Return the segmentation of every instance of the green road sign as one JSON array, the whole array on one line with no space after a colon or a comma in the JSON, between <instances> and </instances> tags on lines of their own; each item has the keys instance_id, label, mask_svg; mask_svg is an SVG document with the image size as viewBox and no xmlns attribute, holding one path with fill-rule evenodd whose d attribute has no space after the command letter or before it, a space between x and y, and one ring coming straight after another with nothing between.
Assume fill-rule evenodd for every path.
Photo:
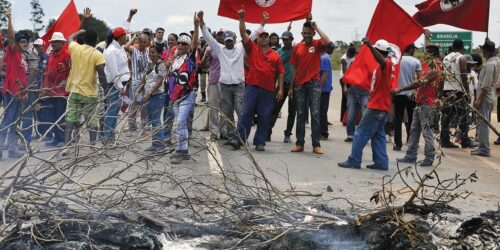
<instances>
[{"instance_id":1,"label":"green road sign","mask_svg":"<svg viewBox=\"0 0 500 250\"><path fill-rule=\"evenodd\" d=\"M461 39L464 43L465 54L471 54L472 52L472 32L471 32L466 31L462 32L458 31L460 32L431 32L432 36L431 41L432 43L440 46L441 52L444 55L446 52L448 47L452 45L453 41L456 39Z\"/></svg>"}]
</instances>

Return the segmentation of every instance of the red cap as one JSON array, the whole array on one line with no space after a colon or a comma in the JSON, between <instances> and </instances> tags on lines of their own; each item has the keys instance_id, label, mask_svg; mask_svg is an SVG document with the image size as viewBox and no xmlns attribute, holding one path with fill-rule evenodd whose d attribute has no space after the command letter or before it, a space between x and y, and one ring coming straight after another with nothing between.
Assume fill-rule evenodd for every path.
<instances>
[{"instance_id":1,"label":"red cap","mask_svg":"<svg viewBox=\"0 0 500 250\"><path fill-rule=\"evenodd\" d=\"M124 29L121 27L117 27L113 29L112 33L115 38L125 35L126 35L126 33L125 29Z\"/></svg>"}]
</instances>

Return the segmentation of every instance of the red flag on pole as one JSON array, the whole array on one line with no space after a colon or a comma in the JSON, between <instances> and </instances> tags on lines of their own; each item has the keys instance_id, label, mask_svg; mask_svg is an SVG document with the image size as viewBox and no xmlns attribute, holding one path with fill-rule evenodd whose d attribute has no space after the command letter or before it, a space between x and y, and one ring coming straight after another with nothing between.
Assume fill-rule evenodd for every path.
<instances>
[{"instance_id":1,"label":"red flag on pole","mask_svg":"<svg viewBox=\"0 0 500 250\"><path fill-rule=\"evenodd\" d=\"M268 12L270 16L269 23L280 23L303 19L307 18L311 12L312 4L312 0L237 0L220 0L218 15L238 20L239 18L237 13L243 6L246 11L246 16L245 21L251 23L260 23L262 19L262 12Z\"/></svg>"},{"instance_id":2,"label":"red flag on pole","mask_svg":"<svg viewBox=\"0 0 500 250\"><path fill-rule=\"evenodd\" d=\"M446 24L465 29L470 30L487 32L489 19L490 0L428 0L415 6L420 10L412 17L418 22L425 27L437 24Z\"/></svg>"},{"instance_id":3,"label":"red flag on pole","mask_svg":"<svg viewBox=\"0 0 500 250\"><path fill-rule=\"evenodd\" d=\"M390 54L395 65L398 64L401 57L401 51L404 51L406 47L414 42L424 31L422 27L414 20L398 5L392 0L379 0L366 35L367 38L373 43L380 39L387 40L391 45L391 52ZM365 90L370 90L373 73L379 65L366 45L363 45L353 63L349 68L343 78L344 82ZM399 72L396 70L396 80Z\"/></svg>"},{"instance_id":4,"label":"red flag on pole","mask_svg":"<svg viewBox=\"0 0 500 250\"><path fill-rule=\"evenodd\" d=\"M80 20L78 12L73 0L71 0L67 6L53 25L41 39L47 44L48 44L54 32L59 32L63 33L63 34L66 39L71 35L76 32L80 29Z\"/></svg>"}]
</instances>

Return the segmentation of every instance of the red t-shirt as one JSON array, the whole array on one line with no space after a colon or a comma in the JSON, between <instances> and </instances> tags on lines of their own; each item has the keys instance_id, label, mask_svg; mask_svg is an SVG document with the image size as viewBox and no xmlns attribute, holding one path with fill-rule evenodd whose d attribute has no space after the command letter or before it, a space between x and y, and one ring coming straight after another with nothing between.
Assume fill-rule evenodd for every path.
<instances>
[{"instance_id":1,"label":"red t-shirt","mask_svg":"<svg viewBox=\"0 0 500 250\"><path fill-rule=\"evenodd\" d=\"M368 108L381 111L390 112L391 106L391 96L390 92L392 87L393 69L393 63L389 58L385 58L386 66L382 71L380 66L376 69L375 81L372 86L370 95L371 95L367 106Z\"/></svg>"},{"instance_id":2,"label":"red t-shirt","mask_svg":"<svg viewBox=\"0 0 500 250\"><path fill-rule=\"evenodd\" d=\"M313 40L311 44L307 46L303 41L294 46L292 55L290 63L294 66L295 72L295 77L294 82L298 85L303 85L308 82L312 80L320 80L320 61L321 57L324 52L324 46L322 40Z\"/></svg>"},{"instance_id":3,"label":"red t-shirt","mask_svg":"<svg viewBox=\"0 0 500 250\"><path fill-rule=\"evenodd\" d=\"M71 66L71 57L69 52L66 48L62 48L57 55L52 52L49 56L48 62L46 70L46 74L43 82L42 87L46 92L45 93L46 96L66 96L69 94L65 91L65 87L60 87L60 83L68 78Z\"/></svg>"},{"instance_id":4,"label":"red t-shirt","mask_svg":"<svg viewBox=\"0 0 500 250\"><path fill-rule=\"evenodd\" d=\"M280 73L283 74L285 73L284 67L279 54L275 51L270 48L269 47L267 51L264 56L262 49L256 43L250 40L244 45L248 58L248 64L249 68L247 77L246 81L248 85L257 86L270 91L274 91L276 84L276 78Z\"/></svg>"},{"instance_id":5,"label":"red t-shirt","mask_svg":"<svg viewBox=\"0 0 500 250\"><path fill-rule=\"evenodd\" d=\"M436 92L440 82L442 81L441 77L438 76L427 80L429 81L423 86L418 88L417 87L416 96L416 103L421 104L432 106L435 104L436 98ZM424 63L422 63L422 76L425 76L430 70L428 66ZM436 70L439 74L441 72L441 68L439 65Z\"/></svg>"},{"instance_id":6,"label":"red t-shirt","mask_svg":"<svg viewBox=\"0 0 500 250\"><path fill-rule=\"evenodd\" d=\"M6 67L6 73L3 92L5 93L8 92L14 95L18 95L22 88L26 88L27 79L28 65L21 52L17 47L11 50L10 46L6 48L6 52L4 60Z\"/></svg>"}]
</instances>

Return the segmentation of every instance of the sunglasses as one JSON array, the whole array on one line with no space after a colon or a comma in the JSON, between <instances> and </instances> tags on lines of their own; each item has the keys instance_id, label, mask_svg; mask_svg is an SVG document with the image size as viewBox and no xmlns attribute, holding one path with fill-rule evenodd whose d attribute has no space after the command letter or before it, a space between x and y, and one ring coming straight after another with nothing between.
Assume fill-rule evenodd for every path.
<instances>
[{"instance_id":1,"label":"sunglasses","mask_svg":"<svg viewBox=\"0 0 500 250\"><path fill-rule=\"evenodd\" d=\"M20 42L18 43L28 43L28 40L24 39L22 39L18 41Z\"/></svg>"},{"instance_id":2,"label":"sunglasses","mask_svg":"<svg viewBox=\"0 0 500 250\"><path fill-rule=\"evenodd\" d=\"M189 44L184 42L180 42L176 44L182 46L180 45L185 46L189 45Z\"/></svg>"}]
</instances>

